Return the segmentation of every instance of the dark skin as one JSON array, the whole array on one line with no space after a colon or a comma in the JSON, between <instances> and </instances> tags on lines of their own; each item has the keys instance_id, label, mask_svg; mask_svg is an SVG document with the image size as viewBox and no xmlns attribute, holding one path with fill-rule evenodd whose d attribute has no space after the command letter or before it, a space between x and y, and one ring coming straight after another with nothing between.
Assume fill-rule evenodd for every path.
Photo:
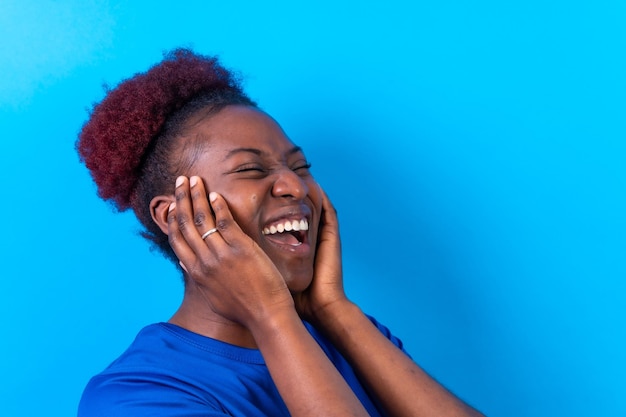
<instances>
[{"instance_id":1,"label":"dark skin","mask_svg":"<svg viewBox=\"0 0 626 417\"><path fill-rule=\"evenodd\" d=\"M482 415L459 400L426 374L415 363L380 333L359 308L347 298L343 289L339 230L335 209L310 174L303 153L292 144L275 121L261 111L243 106L228 106L212 117L192 123L186 135L206 141L206 150L193 164L196 175L177 178L175 194L155 197L150 204L154 220L168 236L185 272L186 284L184 301L171 322L194 332L233 344L260 349L274 381L292 416L366 416L366 412L341 376L302 324L303 317L325 334L351 363L361 380L390 416L475 416ZM293 234L267 232L273 226L283 225L287 221L306 221L308 228ZM219 230L202 240L202 234L213 228ZM308 376L294 380L294 375Z\"/></svg>"}]
</instances>

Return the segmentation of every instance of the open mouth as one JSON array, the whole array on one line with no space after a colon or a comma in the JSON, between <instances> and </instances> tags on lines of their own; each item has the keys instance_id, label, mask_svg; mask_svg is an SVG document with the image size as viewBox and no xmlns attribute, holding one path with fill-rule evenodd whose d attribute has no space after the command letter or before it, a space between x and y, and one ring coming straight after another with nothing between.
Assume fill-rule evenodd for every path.
<instances>
[{"instance_id":1,"label":"open mouth","mask_svg":"<svg viewBox=\"0 0 626 417\"><path fill-rule=\"evenodd\" d=\"M281 245L286 245L295 247L300 245L305 242L308 229L309 229L309 225L307 219L301 219L299 220L286 220L277 222L265 227L262 232L268 240Z\"/></svg>"}]
</instances>

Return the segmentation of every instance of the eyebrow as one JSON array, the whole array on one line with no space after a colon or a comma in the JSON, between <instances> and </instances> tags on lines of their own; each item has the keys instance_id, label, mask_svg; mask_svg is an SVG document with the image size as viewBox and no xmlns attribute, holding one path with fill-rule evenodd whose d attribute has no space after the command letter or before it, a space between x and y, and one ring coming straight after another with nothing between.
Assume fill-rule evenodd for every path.
<instances>
[{"instance_id":1,"label":"eyebrow","mask_svg":"<svg viewBox=\"0 0 626 417\"><path fill-rule=\"evenodd\" d=\"M260 156L264 156L265 152L259 149L255 148L235 148L228 152L226 156L224 157L223 162L237 154L242 153L251 153ZM294 147L290 149L287 153L287 155L292 155L299 152L302 152L302 148L298 146L294 146Z\"/></svg>"}]
</instances>

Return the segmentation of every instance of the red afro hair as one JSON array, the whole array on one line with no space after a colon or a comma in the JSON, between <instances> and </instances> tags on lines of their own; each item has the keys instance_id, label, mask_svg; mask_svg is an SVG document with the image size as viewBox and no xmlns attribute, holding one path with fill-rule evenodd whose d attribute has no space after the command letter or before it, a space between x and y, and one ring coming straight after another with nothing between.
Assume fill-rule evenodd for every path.
<instances>
[{"instance_id":1,"label":"red afro hair","mask_svg":"<svg viewBox=\"0 0 626 417\"><path fill-rule=\"evenodd\" d=\"M180 150L186 121L200 112L204 117L208 117L228 105L238 105L257 106L244 93L236 76L218 63L217 58L198 55L187 49L177 49L165 55L162 61L148 70L122 82L115 88L107 91L105 98L93 108L89 120L84 124L76 145L80 157L90 171L101 198L112 202L119 212L132 208L145 230L142 235L153 242L166 256L176 262L176 257L168 242L167 237L152 220L149 205L154 196L172 193L174 180L178 175L189 175L184 171L189 168L190 158L181 158Z\"/></svg>"},{"instance_id":2,"label":"red afro hair","mask_svg":"<svg viewBox=\"0 0 626 417\"><path fill-rule=\"evenodd\" d=\"M131 207L133 194L140 172L141 165L150 144L161 132L169 116L180 109L192 99L203 93L213 93L220 90L229 91L243 95L238 79L218 63L217 58L200 56L187 49L178 49L164 55L163 61L148 70L122 82L116 88L107 91L105 98L93 108L89 120L84 124L77 143L77 149L81 159L89 170L98 188L98 195L105 200L111 200L119 211L123 211Z\"/></svg>"}]
</instances>

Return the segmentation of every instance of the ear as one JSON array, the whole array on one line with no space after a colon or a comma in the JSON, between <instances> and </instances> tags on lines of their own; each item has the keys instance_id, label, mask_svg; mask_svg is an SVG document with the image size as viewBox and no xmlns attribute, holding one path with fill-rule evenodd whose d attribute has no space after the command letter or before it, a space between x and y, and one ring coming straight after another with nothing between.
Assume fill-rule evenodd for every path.
<instances>
[{"instance_id":1,"label":"ear","mask_svg":"<svg viewBox=\"0 0 626 417\"><path fill-rule=\"evenodd\" d=\"M161 195L153 198L151 201L149 206L152 219L159 227L164 234L168 235L168 224L167 220L170 204L175 201L174 196L172 195Z\"/></svg>"}]
</instances>

